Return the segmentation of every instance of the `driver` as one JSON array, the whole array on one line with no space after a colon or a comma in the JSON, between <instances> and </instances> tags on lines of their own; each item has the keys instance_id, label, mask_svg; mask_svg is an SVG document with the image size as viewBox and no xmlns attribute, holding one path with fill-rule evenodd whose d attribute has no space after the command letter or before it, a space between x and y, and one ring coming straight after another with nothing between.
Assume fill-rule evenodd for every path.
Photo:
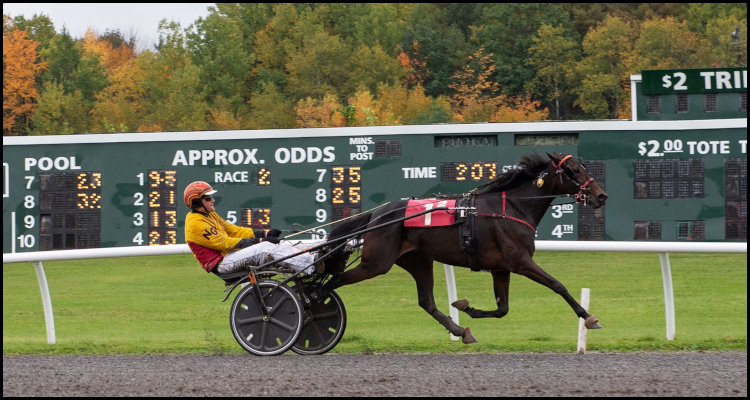
<instances>
[{"instance_id":1,"label":"driver","mask_svg":"<svg viewBox=\"0 0 750 400\"><path fill-rule=\"evenodd\" d=\"M212 195L217 192L207 182L195 181L188 185L184 192L184 200L187 207L191 209L185 220L185 239L195 257L207 272L229 273L245 269L247 265L261 265L300 251L292 245L279 244L281 231L277 229L265 230L239 227L224 220L216 213ZM297 271L302 271L312 275L314 258L313 254L307 252L280 262Z\"/></svg>"}]
</instances>

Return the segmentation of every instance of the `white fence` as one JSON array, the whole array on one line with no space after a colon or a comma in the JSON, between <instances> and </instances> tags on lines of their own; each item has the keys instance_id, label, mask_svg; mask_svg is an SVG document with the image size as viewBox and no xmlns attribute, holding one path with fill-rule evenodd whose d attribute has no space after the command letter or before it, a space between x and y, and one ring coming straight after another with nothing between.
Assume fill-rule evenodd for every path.
<instances>
[{"instance_id":1,"label":"white fence","mask_svg":"<svg viewBox=\"0 0 750 400\"><path fill-rule=\"evenodd\" d=\"M623 242L535 241L537 251L581 251L604 252L648 252L659 253L664 288L667 340L675 340L675 315L671 271L668 253L747 253L747 243L730 242ZM188 245L170 245L168 246L126 247L19 253L3 254L3 263L33 262L40 287L45 316L48 344L56 343L52 304L42 262L49 261L159 255L191 254ZM457 300L457 295L453 267L445 264L445 270L448 289L449 304ZM458 310L450 306L450 316L458 323Z\"/></svg>"}]
</instances>

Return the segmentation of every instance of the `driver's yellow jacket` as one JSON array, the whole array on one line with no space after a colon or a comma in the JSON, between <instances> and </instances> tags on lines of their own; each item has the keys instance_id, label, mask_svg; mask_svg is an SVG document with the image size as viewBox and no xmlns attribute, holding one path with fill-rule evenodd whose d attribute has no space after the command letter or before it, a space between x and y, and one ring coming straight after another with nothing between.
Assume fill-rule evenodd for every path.
<instances>
[{"instance_id":1,"label":"driver's yellow jacket","mask_svg":"<svg viewBox=\"0 0 750 400\"><path fill-rule=\"evenodd\" d=\"M194 210L187 214L185 225L185 239L194 255L208 273L218 264L229 251L237 246L241 239L256 237L253 229L236 226L222 219L216 212L205 213Z\"/></svg>"}]
</instances>

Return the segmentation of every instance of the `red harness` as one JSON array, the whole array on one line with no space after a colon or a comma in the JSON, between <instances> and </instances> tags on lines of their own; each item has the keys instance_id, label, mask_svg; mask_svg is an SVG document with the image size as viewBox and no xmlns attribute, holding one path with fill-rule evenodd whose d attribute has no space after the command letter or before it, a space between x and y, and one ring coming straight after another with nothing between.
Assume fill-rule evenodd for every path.
<instances>
[{"instance_id":1,"label":"red harness","mask_svg":"<svg viewBox=\"0 0 750 400\"><path fill-rule=\"evenodd\" d=\"M477 213L474 215L485 217L500 218L504 218L513 220L524 224L531 228L536 234L536 228L531 224L523 220L506 214L506 193L504 190L502 193L502 214L498 214L492 213L493 214L481 213Z\"/></svg>"},{"instance_id":2,"label":"red harness","mask_svg":"<svg viewBox=\"0 0 750 400\"><path fill-rule=\"evenodd\" d=\"M502 214L498 214L476 213L477 216L497 218L504 218L513 220L524 224L536 232L536 228L531 224L521 219L506 214L506 193L504 190L502 193ZM585 204L586 196L583 191L594 179L590 177L584 184L580 185L571 179L574 183L580 187L578 194L575 197L577 203ZM558 172L559 173L564 173L562 168L563 164L567 159L572 157L572 155L567 155L562 158L558 164L553 164Z\"/></svg>"}]
</instances>

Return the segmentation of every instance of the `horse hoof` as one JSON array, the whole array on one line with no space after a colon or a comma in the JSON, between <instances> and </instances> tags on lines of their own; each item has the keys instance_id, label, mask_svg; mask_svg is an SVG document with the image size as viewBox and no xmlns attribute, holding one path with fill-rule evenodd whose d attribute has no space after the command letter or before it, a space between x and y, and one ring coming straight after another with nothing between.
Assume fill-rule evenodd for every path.
<instances>
[{"instance_id":1,"label":"horse hoof","mask_svg":"<svg viewBox=\"0 0 750 400\"><path fill-rule=\"evenodd\" d=\"M586 328L589 329L601 329L602 327L598 322L598 320L594 315L590 315L585 319L584 323Z\"/></svg>"},{"instance_id":2,"label":"horse hoof","mask_svg":"<svg viewBox=\"0 0 750 400\"><path fill-rule=\"evenodd\" d=\"M460 311L464 311L469 305L469 302L465 299L461 299L451 303L451 305Z\"/></svg>"},{"instance_id":3,"label":"horse hoof","mask_svg":"<svg viewBox=\"0 0 750 400\"><path fill-rule=\"evenodd\" d=\"M478 341L475 337L471 332L468 326L465 330L464 337L463 335L462 342L465 344L475 343Z\"/></svg>"}]
</instances>

